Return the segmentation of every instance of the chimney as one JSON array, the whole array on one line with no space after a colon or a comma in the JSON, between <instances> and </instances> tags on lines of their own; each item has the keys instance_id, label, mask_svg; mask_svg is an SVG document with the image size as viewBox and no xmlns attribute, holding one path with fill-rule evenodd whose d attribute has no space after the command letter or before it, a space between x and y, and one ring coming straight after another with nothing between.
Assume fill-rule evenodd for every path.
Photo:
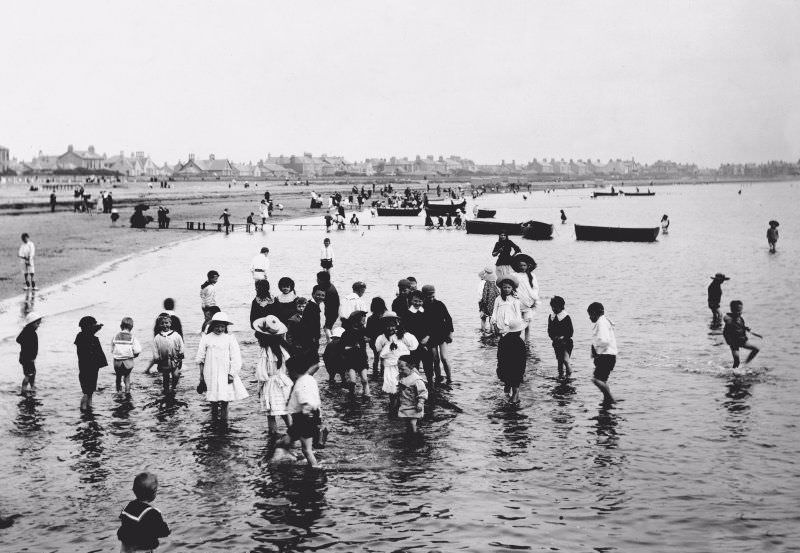
<instances>
[{"instance_id":1,"label":"chimney","mask_svg":"<svg viewBox=\"0 0 800 553\"><path fill-rule=\"evenodd\" d=\"M73 150L73 145L71 144L69 145L68 146L68 152L72 152Z\"/></svg>"},{"instance_id":2,"label":"chimney","mask_svg":"<svg viewBox=\"0 0 800 553\"><path fill-rule=\"evenodd\" d=\"M215 156L212 152L210 155L209 153L209 160L213 161L214 159L215 161Z\"/></svg>"},{"instance_id":3,"label":"chimney","mask_svg":"<svg viewBox=\"0 0 800 553\"><path fill-rule=\"evenodd\" d=\"M195 155L194 153L190 153L188 157L188 160L192 162L195 160Z\"/></svg>"},{"instance_id":4,"label":"chimney","mask_svg":"<svg viewBox=\"0 0 800 553\"><path fill-rule=\"evenodd\" d=\"M88 148L88 152L92 154L96 153L95 152L94 146L92 145L91 144Z\"/></svg>"}]
</instances>

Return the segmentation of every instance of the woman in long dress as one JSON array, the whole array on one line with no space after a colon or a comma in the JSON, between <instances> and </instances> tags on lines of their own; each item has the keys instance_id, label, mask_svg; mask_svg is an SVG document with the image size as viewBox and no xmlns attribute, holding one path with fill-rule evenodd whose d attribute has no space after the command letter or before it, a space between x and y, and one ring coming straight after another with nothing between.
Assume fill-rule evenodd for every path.
<instances>
[{"instance_id":1,"label":"woman in long dress","mask_svg":"<svg viewBox=\"0 0 800 553\"><path fill-rule=\"evenodd\" d=\"M201 336L197 354L195 360L199 367L201 375L200 391L204 389L206 400L211 402L212 418L227 420L229 402L244 399L249 395L239 376L242 364L240 349L237 340L233 335L228 333L228 326L234 324L224 312L218 312L213 315L208 327L208 333Z\"/></svg>"},{"instance_id":2,"label":"woman in long dress","mask_svg":"<svg viewBox=\"0 0 800 553\"><path fill-rule=\"evenodd\" d=\"M515 253L519 253L522 249L509 239L507 233L501 232L492 252L492 257L497 257L496 264L496 277L500 279L513 273L512 264L512 258Z\"/></svg>"},{"instance_id":3,"label":"woman in long dress","mask_svg":"<svg viewBox=\"0 0 800 553\"><path fill-rule=\"evenodd\" d=\"M524 254L517 254L513 259L513 264L519 284L516 292L521 304L521 308L523 319L525 324L524 339L528 343L530 334L530 328L532 324L535 310L539 301L539 287L537 279L533 272L537 265L531 256Z\"/></svg>"},{"instance_id":4,"label":"woman in long dress","mask_svg":"<svg viewBox=\"0 0 800 553\"><path fill-rule=\"evenodd\" d=\"M269 435L277 434L277 416L281 417L288 428L291 424L291 418L287 408L287 404L293 383L287 374L286 361L291 357L288 352L290 348L285 339L287 328L274 314L253 321L252 326L256 333L261 349L256 367L255 373L259 383L259 400L262 408L267 414Z\"/></svg>"}]
</instances>

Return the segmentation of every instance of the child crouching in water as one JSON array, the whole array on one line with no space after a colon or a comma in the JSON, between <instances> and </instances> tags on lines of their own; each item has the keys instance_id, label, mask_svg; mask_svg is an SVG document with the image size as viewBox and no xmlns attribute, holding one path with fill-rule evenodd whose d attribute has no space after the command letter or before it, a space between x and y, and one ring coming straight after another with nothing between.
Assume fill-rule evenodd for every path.
<instances>
[{"instance_id":1,"label":"child crouching in water","mask_svg":"<svg viewBox=\"0 0 800 553\"><path fill-rule=\"evenodd\" d=\"M133 491L136 499L128 503L119 516L121 525L117 533L118 538L121 542L120 553L130 553L140 551L154 551L159 545L159 538L170 536L170 529L163 519L160 511L149 504L157 497L158 481L156 475L148 472L142 472L134 478Z\"/></svg>"},{"instance_id":2,"label":"child crouching in water","mask_svg":"<svg viewBox=\"0 0 800 553\"><path fill-rule=\"evenodd\" d=\"M113 338L111 344L115 375L116 375L116 389L117 393L125 392L129 394L131 390L130 383L130 375L134 366L134 358L138 356L142 350L141 345L132 332L133 326L133 320L129 317L124 317L120 324L120 331Z\"/></svg>"},{"instance_id":3,"label":"child crouching in water","mask_svg":"<svg viewBox=\"0 0 800 553\"><path fill-rule=\"evenodd\" d=\"M732 352L733 360L733 368L739 367L740 363L739 348L751 350L745 362L746 365L753 360L759 352L759 348L749 343L747 333L750 329L745 323L742 317L743 308L743 304L740 300L735 300L730 303L730 312L723 317L724 323L723 335ZM760 335L750 332L756 336Z\"/></svg>"},{"instance_id":4,"label":"child crouching in water","mask_svg":"<svg viewBox=\"0 0 800 553\"><path fill-rule=\"evenodd\" d=\"M286 359L286 364L290 378L294 381L287 404L287 410L291 417L291 424L286 433L278 443L272 461L278 461L285 457L295 441L300 440L302 452L308 462L308 466L313 468L319 466L313 450L313 440L319 434L321 426L321 415L320 411L321 403L318 386L314 377L308 374L309 365L302 355ZM325 436L320 441L324 442Z\"/></svg>"},{"instance_id":5,"label":"child crouching in water","mask_svg":"<svg viewBox=\"0 0 800 553\"><path fill-rule=\"evenodd\" d=\"M424 380L417 371L411 355L402 355L397 361L397 368L399 372L399 380L397 386L399 401L398 417L406 420L408 433L418 433L417 421L424 416L424 406L428 396L428 391Z\"/></svg>"}]
</instances>

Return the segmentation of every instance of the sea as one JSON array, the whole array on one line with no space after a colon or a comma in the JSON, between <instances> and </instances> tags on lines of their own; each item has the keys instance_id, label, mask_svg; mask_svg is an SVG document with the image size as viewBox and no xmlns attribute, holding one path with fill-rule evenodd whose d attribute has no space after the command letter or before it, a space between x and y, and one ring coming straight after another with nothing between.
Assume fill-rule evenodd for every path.
<instances>
[{"instance_id":1,"label":"sea","mask_svg":"<svg viewBox=\"0 0 800 553\"><path fill-rule=\"evenodd\" d=\"M508 551L757 552L800 551L800 390L798 314L800 291L800 182L654 186L655 196L592 198L589 188L484 195L467 204L497 211L496 221L519 222L531 219L555 224L552 241L512 240L536 260L542 302L536 311L520 404L510 404L496 375L496 340L480 335L478 271L495 261L490 255L497 236L422 228L422 218L361 218L361 227L325 233L321 215L258 233L199 233L196 238L125 258L39 292L0 303L0 465L5 476L0 491L0 517L16 516L13 526L0 530L0 550L12 552L97 552L118 550L119 512L131 498L133 476L146 469L159 476L157 505L172 530L158 551L237 552L351 551L500 552ZM387 417L387 398L374 380L372 398L349 398L340 386L329 386L324 368L317 373L330 439L318 455L325 468L309 471L298 452L298 462L271 464L265 415L259 411L254 373L258 352L248 317L254 287L247 266L262 245L270 247L270 280L292 276L301 295L309 296L319 265L319 250L326 235L336 251L333 280L342 296L356 279L367 283L367 296L393 300L398 279L413 275L421 284L432 284L454 318L453 383L433 396L419 437L407 437L402 422ZM242 377L252 396L232 405L228 426L212 424L209 405L195 390L199 376L194 360L202 320L198 289L210 268L221 272L217 295L243 351ZM92 414L81 414L74 338L83 315L92 315L105 325L98 335L106 351L122 317L131 316L145 350L134 369L132 398L116 396L112 368L102 368ZM176 397L163 398L158 376L141 373L150 355L153 323L165 297L174 297L185 330L188 355ZM758 334L761 353L748 367L732 370L730 350L712 323L705 290L717 271L731 277L723 286L723 309L734 298L743 301L745 322ZM591 378L589 302L602 302L618 339L619 357L608 383L620 402L605 408ZM572 380L560 382L546 328L550 296L562 295L576 330ZM20 395L17 336L23 315L32 308L42 315L36 393ZM576 242L573 224L656 227L664 213L670 217L669 233L650 243ZM781 222L777 253L769 253L765 234L771 218Z\"/></svg>"}]
</instances>

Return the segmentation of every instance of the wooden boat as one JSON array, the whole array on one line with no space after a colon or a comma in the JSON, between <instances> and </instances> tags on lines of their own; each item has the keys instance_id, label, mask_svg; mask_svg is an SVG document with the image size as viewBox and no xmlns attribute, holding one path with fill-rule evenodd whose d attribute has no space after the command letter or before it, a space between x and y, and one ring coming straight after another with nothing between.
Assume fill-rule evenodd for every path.
<instances>
[{"instance_id":1,"label":"wooden boat","mask_svg":"<svg viewBox=\"0 0 800 553\"><path fill-rule=\"evenodd\" d=\"M655 192L649 191L647 192L623 192L621 193L625 196L655 196Z\"/></svg>"},{"instance_id":2,"label":"wooden boat","mask_svg":"<svg viewBox=\"0 0 800 553\"><path fill-rule=\"evenodd\" d=\"M524 238L534 240L547 240L552 239L553 229L554 231L553 225L531 220L522 224Z\"/></svg>"},{"instance_id":3,"label":"wooden boat","mask_svg":"<svg viewBox=\"0 0 800 553\"><path fill-rule=\"evenodd\" d=\"M659 234L659 227L637 228L588 226L575 224L576 240L595 241L619 241L642 242L654 242Z\"/></svg>"},{"instance_id":4,"label":"wooden boat","mask_svg":"<svg viewBox=\"0 0 800 553\"><path fill-rule=\"evenodd\" d=\"M593 191L593 198L611 196L617 196L620 194L617 192L599 192L595 191L594 193Z\"/></svg>"},{"instance_id":5,"label":"wooden boat","mask_svg":"<svg viewBox=\"0 0 800 553\"><path fill-rule=\"evenodd\" d=\"M417 216L421 212L421 208L406 208L384 207L377 207L377 216Z\"/></svg>"},{"instance_id":6,"label":"wooden boat","mask_svg":"<svg viewBox=\"0 0 800 553\"><path fill-rule=\"evenodd\" d=\"M496 214L496 210L492 210L478 209L477 211L476 218L493 218Z\"/></svg>"},{"instance_id":7,"label":"wooden boat","mask_svg":"<svg viewBox=\"0 0 800 553\"><path fill-rule=\"evenodd\" d=\"M465 211L466 201L465 199L460 203L453 204L449 203L437 203L429 202L425 209L428 214L432 216L446 215L448 214L455 215L457 211Z\"/></svg>"},{"instance_id":8,"label":"wooden boat","mask_svg":"<svg viewBox=\"0 0 800 553\"><path fill-rule=\"evenodd\" d=\"M503 232L509 235L521 236L523 233L523 228L521 223L516 223L493 221L471 220L466 220L466 232L469 234L484 234L497 235Z\"/></svg>"}]
</instances>

